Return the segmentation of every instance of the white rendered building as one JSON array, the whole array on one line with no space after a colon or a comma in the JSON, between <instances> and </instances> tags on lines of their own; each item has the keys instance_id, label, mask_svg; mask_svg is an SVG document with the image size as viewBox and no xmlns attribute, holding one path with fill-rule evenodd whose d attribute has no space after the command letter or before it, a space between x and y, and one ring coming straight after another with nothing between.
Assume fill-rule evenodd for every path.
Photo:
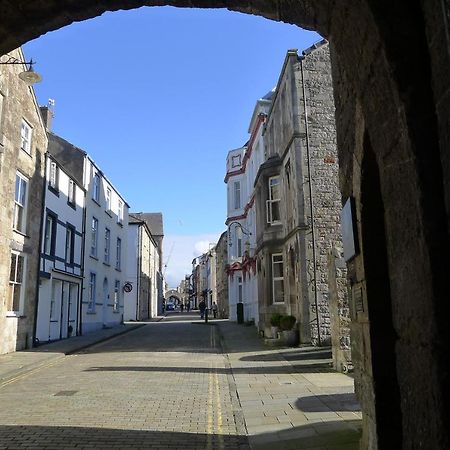
<instances>
[{"instance_id":1,"label":"white rendered building","mask_svg":"<svg viewBox=\"0 0 450 450\"><path fill-rule=\"evenodd\" d=\"M43 214L43 227L39 273L40 278L38 308L36 330L36 337L40 343L66 338L80 334L81 326L81 301L83 265L84 219L84 213L85 193L80 180L76 180L51 154L52 139L50 140L49 149L45 156L46 170L45 208Z\"/></svg>"},{"instance_id":2,"label":"white rendered building","mask_svg":"<svg viewBox=\"0 0 450 450\"><path fill-rule=\"evenodd\" d=\"M237 303L243 303L243 321L254 321L257 326L259 320L258 299L258 286L255 254L257 245L256 240L256 211L254 203L254 182L259 168L265 159L263 136L264 123L270 108L273 90L257 101L249 126L250 139L244 147L229 151L227 158L227 172L225 178L227 185L227 218L226 223L228 227L228 276L229 314L230 320L237 321Z\"/></svg>"},{"instance_id":3,"label":"white rendered building","mask_svg":"<svg viewBox=\"0 0 450 450\"><path fill-rule=\"evenodd\" d=\"M69 170L82 180L85 191L85 230L84 255L84 285L82 295L81 320L81 330L83 334L105 327L119 325L123 320L123 290L126 279L124 266L127 243L128 213L128 204L87 153L59 137L50 133L49 140L54 142L52 155Z\"/></svg>"}]
</instances>

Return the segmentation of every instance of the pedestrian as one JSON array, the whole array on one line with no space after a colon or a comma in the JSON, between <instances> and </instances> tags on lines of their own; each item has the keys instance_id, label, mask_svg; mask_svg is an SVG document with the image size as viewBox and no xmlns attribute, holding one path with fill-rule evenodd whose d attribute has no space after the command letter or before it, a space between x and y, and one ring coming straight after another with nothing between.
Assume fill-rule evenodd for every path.
<instances>
[{"instance_id":1,"label":"pedestrian","mask_svg":"<svg viewBox=\"0 0 450 450\"><path fill-rule=\"evenodd\" d=\"M214 302L213 301L212 309L213 313L213 317L216 318L217 318L217 312L218 308L216 303Z\"/></svg>"},{"instance_id":2,"label":"pedestrian","mask_svg":"<svg viewBox=\"0 0 450 450\"><path fill-rule=\"evenodd\" d=\"M182 301L180 304L180 309L182 313L184 309L184 304Z\"/></svg>"},{"instance_id":3,"label":"pedestrian","mask_svg":"<svg viewBox=\"0 0 450 450\"><path fill-rule=\"evenodd\" d=\"M206 304L204 300L201 300L199 304L200 315L201 319L203 319L205 314L206 306Z\"/></svg>"},{"instance_id":4,"label":"pedestrian","mask_svg":"<svg viewBox=\"0 0 450 450\"><path fill-rule=\"evenodd\" d=\"M189 300L186 304L186 309L189 314L190 308L190 302Z\"/></svg>"}]
</instances>

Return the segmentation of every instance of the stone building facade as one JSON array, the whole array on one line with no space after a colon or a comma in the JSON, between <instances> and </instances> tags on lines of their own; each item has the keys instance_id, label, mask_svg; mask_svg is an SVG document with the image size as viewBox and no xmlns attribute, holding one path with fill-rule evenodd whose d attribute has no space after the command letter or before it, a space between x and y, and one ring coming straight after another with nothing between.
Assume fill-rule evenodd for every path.
<instances>
[{"instance_id":1,"label":"stone building facade","mask_svg":"<svg viewBox=\"0 0 450 450\"><path fill-rule=\"evenodd\" d=\"M257 245L261 327L269 334L272 313L291 314L297 318L301 342L311 342L316 345L331 344L331 328L328 289L328 251L336 243L341 243L339 214L341 207L338 185L338 172L333 95L328 43L323 40L299 56L295 50L288 51L274 96L264 135L266 159L259 169L255 184L257 211Z\"/></svg>"},{"instance_id":2,"label":"stone building facade","mask_svg":"<svg viewBox=\"0 0 450 450\"><path fill-rule=\"evenodd\" d=\"M216 259L216 267L217 299L218 313L220 318L229 318L228 286L228 276L226 268L228 259L228 232L223 232L220 237L215 247Z\"/></svg>"},{"instance_id":3,"label":"stone building facade","mask_svg":"<svg viewBox=\"0 0 450 450\"><path fill-rule=\"evenodd\" d=\"M47 149L47 135L33 89L17 76L26 69L25 65L0 65L0 263L0 354L31 347L34 340L37 297L40 238L41 232L41 216L43 205L45 166L44 155ZM2 62L6 58L12 57L19 61L25 61L21 48L1 57Z\"/></svg>"},{"instance_id":4,"label":"stone building facade","mask_svg":"<svg viewBox=\"0 0 450 450\"><path fill-rule=\"evenodd\" d=\"M158 284L160 261L158 247L146 222L130 213L129 216L127 246L127 254L125 258L126 282L131 284L132 288L130 292L124 291L124 320L145 320L151 318L156 317L158 313L158 301L159 297Z\"/></svg>"}]
</instances>

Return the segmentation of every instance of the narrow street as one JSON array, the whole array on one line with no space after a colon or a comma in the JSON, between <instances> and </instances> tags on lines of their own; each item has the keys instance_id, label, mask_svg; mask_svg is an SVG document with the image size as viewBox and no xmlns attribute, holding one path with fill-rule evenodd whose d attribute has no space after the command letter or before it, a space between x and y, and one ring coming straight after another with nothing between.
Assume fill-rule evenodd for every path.
<instances>
[{"instance_id":1,"label":"narrow street","mask_svg":"<svg viewBox=\"0 0 450 450\"><path fill-rule=\"evenodd\" d=\"M95 448L226 449L275 448L302 448L355 449L359 436L359 412L352 393L352 380L347 376L330 371L321 361L317 349L309 361L303 356L298 360L299 349L268 350L254 334L254 330L224 321L211 322L208 326L199 322L197 314L170 313L163 321L147 323L131 331L73 354L58 359L0 386L0 448L44 448L48 449Z\"/></svg>"}]
</instances>

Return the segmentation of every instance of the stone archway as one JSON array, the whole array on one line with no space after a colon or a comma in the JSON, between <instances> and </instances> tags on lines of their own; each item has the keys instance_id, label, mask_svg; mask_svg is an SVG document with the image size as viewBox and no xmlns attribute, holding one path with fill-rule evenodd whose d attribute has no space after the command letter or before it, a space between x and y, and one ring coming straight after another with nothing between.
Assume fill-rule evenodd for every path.
<instances>
[{"instance_id":1,"label":"stone archway","mask_svg":"<svg viewBox=\"0 0 450 450\"><path fill-rule=\"evenodd\" d=\"M172 298L176 298L178 303L182 301L182 295L176 290L172 289L165 292L164 297L166 300L166 301L172 297Z\"/></svg>"},{"instance_id":2,"label":"stone archway","mask_svg":"<svg viewBox=\"0 0 450 450\"><path fill-rule=\"evenodd\" d=\"M388 349L396 361L391 367L398 380L402 420L401 447L448 448L449 434L445 421L450 406L448 379L449 308L447 279L450 269L448 260L450 215L450 59L447 19L450 14L448 3L444 0L406 1L371 0L332 2L325 0L175 0L116 0L93 2L86 0L16 0L15 2L1 1L0 55L48 31L113 10L136 8L142 6L221 7L296 24L319 32L330 41L335 93L341 191L344 199L355 196L360 238L362 224L367 223L360 195L364 136L370 140L379 175L385 237L385 249L391 301L390 317L396 347ZM377 333L371 334L367 325L371 320L365 288L367 259L373 257L364 253L364 242L360 239L362 251L348 266L353 292L361 292L361 311L354 311L353 338L355 343L356 387L363 405L364 421L363 448L378 448L376 379L372 376L379 357L375 357Z\"/></svg>"}]
</instances>

